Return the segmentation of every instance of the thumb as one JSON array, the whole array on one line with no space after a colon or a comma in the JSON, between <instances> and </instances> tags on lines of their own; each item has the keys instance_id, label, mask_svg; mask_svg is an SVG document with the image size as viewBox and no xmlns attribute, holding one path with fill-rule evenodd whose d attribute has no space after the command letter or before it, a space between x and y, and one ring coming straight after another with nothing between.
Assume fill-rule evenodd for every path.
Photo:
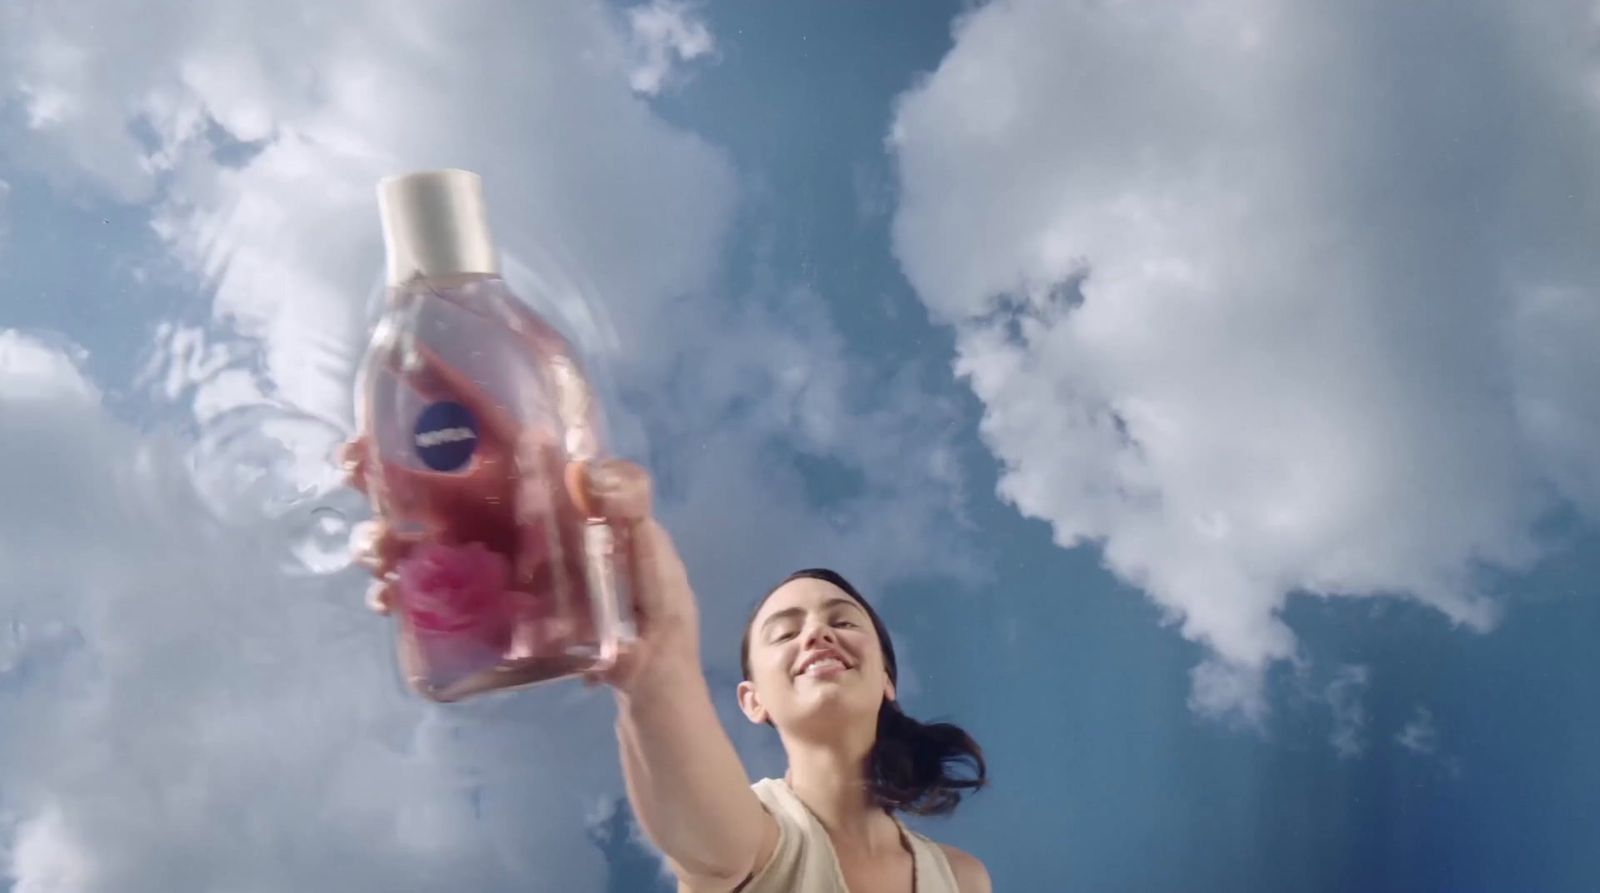
<instances>
[{"instance_id":1,"label":"thumb","mask_svg":"<svg viewBox=\"0 0 1600 893\"><path fill-rule=\"evenodd\" d=\"M647 520L651 514L652 504L651 483L648 473L638 465L624 460L609 460L599 463L573 463L568 470L566 483L575 502L589 517L602 519L615 525L627 526Z\"/></svg>"},{"instance_id":2,"label":"thumb","mask_svg":"<svg viewBox=\"0 0 1600 893\"><path fill-rule=\"evenodd\" d=\"M665 599L669 590L687 591L686 573L669 539L652 518L652 489L649 475L642 467L624 460L610 460L599 463L578 465L569 469L568 482L581 509L590 517L604 520L617 535L615 555L636 620L642 630L647 629L666 613Z\"/></svg>"}]
</instances>

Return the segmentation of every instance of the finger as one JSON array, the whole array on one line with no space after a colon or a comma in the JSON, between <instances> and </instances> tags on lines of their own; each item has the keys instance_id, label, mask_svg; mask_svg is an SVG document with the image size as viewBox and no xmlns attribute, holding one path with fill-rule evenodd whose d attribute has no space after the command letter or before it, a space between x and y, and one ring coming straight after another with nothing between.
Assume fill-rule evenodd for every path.
<instances>
[{"instance_id":1,"label":"finger","mask_svg":"<svg viewBox=\"0 0 1600 893\"><path fill-rule=\"evenodd\" d=\"M652 506L651 482L648 473L638 465L624 460L608 460L596 464L573 463L567 467L566 484L575 502L591 517L601 518L614 523L640 522L650 517Z\"/></svg>"},{"instance_id":2,"label":"finger","mask_svg":"<svg viewBox=\"0 0 1600 893\"><path fill-rule=\"evenodd\" d=\"M657 595L651 569L642 561L637 547L641 530L649 523L650 501L649 476L638 466L622 460L610 460L596 463L574 462L566 464L564 477L567 490L580 514L604 520L613 534L609 559L615 571L621 599L636 634L647 623L646 618L656 613L655 605L649 600Z\"/></svg>"},{"instance_id":3,"label":"finger","mask_svg":"<svg viewBox=\"0 0 1600 893\"><path fill-rule=\"evenodd\" d=\"M349 538L349 552L354 562L376 572L377 568L377 545L383 526L378 520L367 520L352 525Z\"/></svg>"},{"instance_id":4,"label":"finger","mask_svg":"<svg viewBox=\"0 0 1600 893\"><path fill-rule=\"evenodd\" d=\"M386 615L390 613L394 604L394 583L384 578L373 582L367 589L365 602L368 608L377 614Z\"/></svg>"},{"instance_id":5,"label":"finger","mask_svg":"<svg viewBox=\"0 0 1600 893\"><path fill-rule=\"evenodd\" d=\"M626 672L625 668L638 658L639 645L637 641L624 639L619 641L615 655L607 668L603 671L610 677Z\"/></svg>"},{"instance_id":6,"label":"finger","mask_svg":"<svg viewBox=\"0 0 1600 893\"><path fill-rule=\"evenodd\" d=\"M364 438L358 437L344 443L338 450L337 459L347 485L363 493L367 491L365 463L366 457L366 444Z\"/></svg>"},{"instance_id":7,"label":"finger","mask_svg":"<svg viewBox=\"0 0 1600 893\"><path fill-rule=\"evenodd\" d=\"M382 518L358 523L351 529L350 546L353 559L375 576L381 577L392 572L414 546L416 542L400 537Z\"/></svg>"}]
</instances>

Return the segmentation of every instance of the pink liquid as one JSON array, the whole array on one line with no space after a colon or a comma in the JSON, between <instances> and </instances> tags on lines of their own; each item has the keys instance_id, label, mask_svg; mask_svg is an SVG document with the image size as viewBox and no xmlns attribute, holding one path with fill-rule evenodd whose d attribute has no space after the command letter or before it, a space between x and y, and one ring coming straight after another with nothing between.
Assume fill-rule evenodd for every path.
<instances>
[{"instance_id":1,"label":"pink liquid","mask_svg":"<svg viewBox=\"0 0 1600 893\"><path fill-rule=\"evenodd\" d=\"M569 483L581 463L600 458L601 444L593 398L565 340L517 300L498 277L477 276L392 289L390 310L378 329L365 361L358 396L361 429L368 445L368 485L375 510L409 545L397 571L398 659L409 684L422 695L446 702L497 689L520 687L604 667L614 659L620 639L632 633L613 576L609 529L580 510Z\"/></svg>"}]
</instances>

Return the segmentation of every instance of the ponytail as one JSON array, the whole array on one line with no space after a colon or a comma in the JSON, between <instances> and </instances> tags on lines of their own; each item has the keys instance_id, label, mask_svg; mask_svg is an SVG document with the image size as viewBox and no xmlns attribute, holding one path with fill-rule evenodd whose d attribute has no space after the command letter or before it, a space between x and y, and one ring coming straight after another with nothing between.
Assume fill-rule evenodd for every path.
<instances>
[{"instance_id":1,"label":"ponytail","mask_svg":"<svg viewBox=\"0 0 1600 893\"><path fill-rule=\"evenodd\" d=\"M951 723L922 723L905 714L896 701L885 698L879 709L875 742L868 756L867 781L874 800L885 809L921 815L945 815L955 810L964 795L986 786L987 778L986 764L980 747L966 731ZM892 642L880 617L853 585L835 571L817 568L798 571L790 575L767 594L796 579L817 579L832 584L858 602L873 623L890 681L897 683L897 664ZM741 644L741 669L744 680L750 680L749 649L753 613ZM766 598L756 605L757 614Z\"/></svg>"},{"instance_id":2,"label":"ponytail","mask_svg":"<svg viewBox=\"0 0 1600 893\"><path fill-rule=\"evenodd\" d=\"M876 740L869 755L868 782L875 799L883 808L921 815L945 815L955 810L964 795L981 788L987 783L986 766L981 749L967 732L952 723L922 723L905 714L896 702L886 699L880 707Z\"/></svg>"}]
</instances>

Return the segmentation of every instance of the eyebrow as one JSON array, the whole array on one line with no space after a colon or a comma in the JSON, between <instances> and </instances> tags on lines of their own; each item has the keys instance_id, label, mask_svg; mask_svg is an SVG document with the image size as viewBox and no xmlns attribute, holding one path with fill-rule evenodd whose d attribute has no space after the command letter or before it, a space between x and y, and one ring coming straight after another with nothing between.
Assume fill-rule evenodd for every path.
<instances>
[{"instance_id":1,"label":"eyebrow","mask_svg":"<svg viewBox=\"0 0 1600 893\"><path fill-rule=\"evenodd\" d=\"M804 614L806 609L798 606L784 609L774 613L761 623L761 628L763 632L776 621ZM825 610L842 605L862 610L860 605L852 599L845 597L832 597L823 606Z\"/></svg>"}]
</instances>

